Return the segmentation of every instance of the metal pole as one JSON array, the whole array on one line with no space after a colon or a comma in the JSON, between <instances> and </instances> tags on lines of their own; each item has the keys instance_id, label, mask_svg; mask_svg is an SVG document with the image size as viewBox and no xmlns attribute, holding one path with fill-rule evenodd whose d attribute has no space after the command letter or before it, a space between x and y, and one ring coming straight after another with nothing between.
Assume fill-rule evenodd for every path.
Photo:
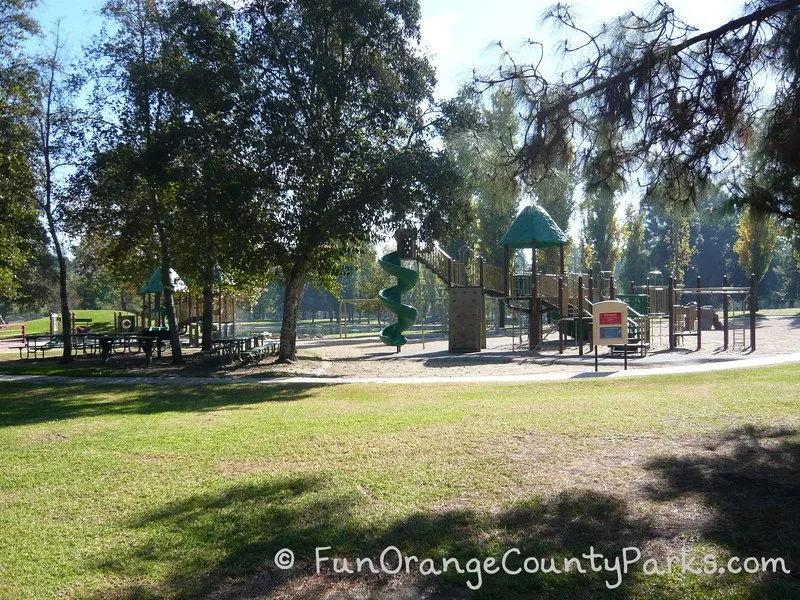
<instances>
[{"instance_id":1,"label":"metal pole","mask_svg":"<svg viewBox=\"0 0 800 600\"><path fill-rule=\"evenodd\" d=\"M697 290L696 289L697 319L697 348L698 352L701 348L701 344L702 324L701 322L702 312L701 306L702 300L700 289L702 287L701 282L701 277L697 276L696 280L696 284Z\"/></svg>"},{"instance_id":2,"label":"metal pole","mask_svg":"<svg viewBox=\"0 0 800 600\"><path fill-rule=\"evenodd\" d=\"M667 299L668 305L667 307L668 311L668 326L669 348L670 351L674 350L676 346L675 333L675 318L674 295L674 277L670 275L668 283Z\"/></svg>"}]
</instances>

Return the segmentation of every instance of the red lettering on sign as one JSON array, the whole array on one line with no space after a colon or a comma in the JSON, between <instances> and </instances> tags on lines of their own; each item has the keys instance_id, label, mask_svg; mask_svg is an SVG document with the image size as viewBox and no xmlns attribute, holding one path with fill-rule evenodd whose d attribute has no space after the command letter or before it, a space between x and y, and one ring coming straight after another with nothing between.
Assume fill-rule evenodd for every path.
<instances>
[{"instance_id":1,"label":"red lettering on sign","mask_svg":"<svg viewBox=\"0 0 800 600\"><path fill-rule=\"evenodd\" d=\"M622 313L618 312L611 313L599 313L599 321L600 325L618 325L622 324Z\"/></svg>"}]
</instances>

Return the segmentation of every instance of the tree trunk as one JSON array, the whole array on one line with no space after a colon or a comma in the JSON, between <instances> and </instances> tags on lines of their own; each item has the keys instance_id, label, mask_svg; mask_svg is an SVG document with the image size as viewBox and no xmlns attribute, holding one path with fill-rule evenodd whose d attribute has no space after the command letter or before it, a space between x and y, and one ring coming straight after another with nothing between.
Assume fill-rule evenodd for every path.
<instances>
[{"instance_id":1,"label":"tree trunk","mask_svg":"<svg viewBox=\"0 0 800 600\"><path fill-rule=\"evenodd\" d=\"M208 350L212 348L213 325L213 286L207 285L203 290L203 306L201 326L202 342L202 350Z\"/></svg>"},{"instance_id":2,"label":"tree trunk","mask_svg":"<svg viewBox=\"0 0 800 600\"><path fill-rule=\"evenodd\" d=\"M63 364L70 364L74 362L73 354L72 335L72 320L68 298L66 261L60 249L60 243L56 243L59 268L59 286L63 333L63 352L60 362Z\"/></svg>"},{"instance_id":3,"label":"tree trunk","mask_svg":"<svg viewBox=\"0 0 800 600\"><path fill-rule=\"evenodd\" d=\"M55 221L52 208L50 180L46 185L46 194L45 213L51 238L56 254L59 270L59 284L60 306L62 320L63 350L60 362L64 364L70 364L74 362L72 350L72 321L68 297L66 260L64 256L60 242L57 236ZM49 170L49 156L46 156L46 163Z\"/></svg>"},{"instance_id":4,"label":"tree trunk","mask_svg":"<svg viewBox=\"0 0 800 600\"><path fill-rule=\"evenodd\" d=\"M167 312L167 325L169 329L171 351L172 357L172 364L183 364L182 351L176 317L173 298L173 290L170 275L170 259L168 239L162 223L158 223L157 228L158 235L161 248L161 273L163 292L162 300Z\"/></svg>"},{"instance_id":5,"label":"tree trunk","mask_svg":"<svg viewBox=\"0 0 800 600\"><path fill-rule=\"evenodd\" d=\"M298 310L306 283L304 278L292 271L288 276L285 283L285 292L283 308L283 316L280 340L280 347L278 361L280 363L297 361L296 348L297 320Z\"/></svg>"}]
</instances>

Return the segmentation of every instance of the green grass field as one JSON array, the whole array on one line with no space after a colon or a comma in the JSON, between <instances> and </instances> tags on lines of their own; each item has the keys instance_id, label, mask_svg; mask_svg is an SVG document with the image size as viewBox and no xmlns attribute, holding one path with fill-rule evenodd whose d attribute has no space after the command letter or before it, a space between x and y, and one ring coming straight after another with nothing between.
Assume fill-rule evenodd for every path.
<instances>
[{"instance_id":1,"label":"green grass field","mask_svg":"<svg viewBox=\"0 0 800 600\"><path fill-rule=\"evenodd\" d=\"M800 598L800 432L800 365L706 375L518 385L342 386L305 387L282 385L113 386L2 384L0 415L0 598L274 598L355 597L528 598ZM519 548L522 557L579 558L591 548L611 558L634 546L662 566L684 546L703 557L782 557L794 575L700 574L644 574L641 563L624 576L618 589L608 589L605 582L618 579L612 572L484 574L478 591L469 591L479 581L470 559L500 558L509 548ZM378 557L387 546L438 564L446 557L458 559L466 573L449 572L440 576L339 575L328 569L314 575L316 548L331 557ZM281 572L273 558L282 547L294 550L295 568ZM523 566L514 553L510 568Z\"/></svg>"},{"instance_id":2,"label":"green grass field","mask_svg":"<svg viewBox=\"0 0 800 600\"><path fill-rule=\"evenodd\" d=\"M92 319L92 331L99 333L113 331L114 327L114 310L73 310L76 319ZM26 331L27 334L41 334L50 332L50 320L46 317L25 321ZM125 313L129 315L134 313ZM120 313L123 311L115 311Z\"/></svg>"}]
</instances>

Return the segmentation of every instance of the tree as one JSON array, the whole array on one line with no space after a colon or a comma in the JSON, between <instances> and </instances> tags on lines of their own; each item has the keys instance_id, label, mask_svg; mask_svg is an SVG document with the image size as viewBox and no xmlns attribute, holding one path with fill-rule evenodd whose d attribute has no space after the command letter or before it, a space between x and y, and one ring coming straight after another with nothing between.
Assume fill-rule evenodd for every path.
<instances>
[{"instance_id":1,"label":"tree","mask_svg":"<svg viewBox=\"0 0 800 600\"><path fill-rule=\"evenodd\" d=\"M152 247L158 257L153 262L161 267L164 305L169 329L173 364L183 363L174 307L170 272L174 264L171 225L174 217L180 170L173 128L182 118L166 89L181 58L164 51L172 32L167 30L166 5L159 0L109 0L102 8L102 14L114 24L113 35L104 30L90 52L93 62L90 74L95 85L93 104L99 109L95 119L97 126L92 140L95 150L89 164L84 167L80 180L83 193L79 221L90 227L101 229L119 242L116 251L121 257L123 248Z\"/></svg>"},{"instance_id":2,"label":"tree","mask_svg":"<svg viewBox=\"0 0 800 600\"><path fill-rule=\"evenodd\" d=\"M73 274L76 292L85 309L103 309L120 308L124 311L137 310L131 303L131 298L136 298L143 283L143 279L152 267L151 259L147 255L130 253L121 258L115 256L112 246L114 241L99 231L87 231L72 248L74 273Z\"/></svg>"},{"instance_id":3,"label":"tree","mask_svg":"<svg viewBox=\"0 0 800 600\"><path fill-rule=\"evenodd\" d=\"M106 83L98 89L102 111L119 116L114 124L103 123L96 136L97 149L82 178L86 192L81 218L96 228L102 227L113 242L105 246L119 262L129 255L144 256L142 282L154 265L160 266L174 363L182 362L169 273L173 266L203 297L203 345L211 345L213 293L234 290L251 293L258 282L264 284L265 270L255 263L259 253L247 241L255 236L262 221L254 208L256 187L267 188L262 175L247 160L241 129L244 113L239 110L243 82L232 8L224 1L190 2L183 0L111 0L103 12L120 30L112 37L101 37L94 50L94 74Z\"/></svg>"},{"instance_id":4,"label":"tree","mask_svg":"<svg viewBox=\"0 0 800 600\"><path fill-rule=\"evenodd\" d=\"M527 177L536 177L573 148L581 148L580 163L589 164L601 153L608 153L612 159L603 165L607 175L626 171L628 178L642 179L648 191L668 189L670 202L694 201L703 182L724 173L751 135L752 125L764 107L759 101L759 71L773 68L778 74L775 108L772 124L790 134L798 122L797 104L800 64L796 51L800 20L797 0L758 0L747 5L746 14L709 32L700 34L680 20L667 4L659 4L649 17L629 13L604 26L598 33L590 35L575 22L569 8L559 3L547 15L569 31L563 50L574 65L560 81L550 82L537 66L508 61L496 75L483 79L488 84L513 82L524 92L526 111L525 141L516 158L519 171ZM780 188L776 204L764 203L767 209L793 219L800 215L800 197L795 192L798 172L796 136L780 135L773 149ZM610 131L624 131L609 148L591 144L599 125Z\"/></svg>"},{"instance_id":5,"label":"tree","mask_svg":"<svg viewBox=\"0 0 800 600\"><path fill-rule=\"evenodd\" d=\"M510 226L516 214L520 195L520 186L514 172L510 169L506 159L520 130L520 123L516 111L513 90L501 86L492 93L488 107L482 106L483 98L468 86L461 89L455 98L449 102L449 109L454 117L450 126L445 130L444 139L445 146L462 173L465 180L463 191L473 204L476 218L476 232L472 235L466 234L464 241L469 247L476 240L478 253L493 264L501 264L504 252L498 242Z\"/></svg>"},{"instance_id":6,"label":"tree","mask_svg":"<svg viewBox=\"0 0 800 600\"><path fill-rule=\"evenodd\" d=\"M760 213L755 209L751 208L741 215L737 229L738 237L733 247L746 273L755 275L757 284L763 280L772 262L774 248L780 233L780 225L775 215Z\"/></svg>"},{"instance_id":7,"label":"tree","mask_svg":"<svg viewBox=\"0 0 800 600\"><path fill-rule=\"evenodd\" d=\"M651 261L669 276L673 275L678 283L683 282L687 267L691 264L695 251L692 238L692 219L696 212L692 203L677 203L670 200L670 188L653 190L642 202L648 212L647 228L652 249Z\"/></svg>"},{"instance_id":8,"label":"tree","mask_svg":"<svg viewBox=\"0 0 800 600\"><path fill-rule=\"evenodd\" d=\"M620 285L627 285L632 281L639 285L644 285L650 268L650 257L645 241L645 215L643 211L637 210L630 204L626 208L626 214L623 226L624 247L622 251L622 266L620 272Z\"/></svg>"},{"instance_id":9,"label":"tree","mask_svg":"<svg viewBox=\"0 0 800 600\"><path fill-rule=\"evenodd\" d=\"M165 13L166 29L172 33L161 54L173 57L170 78L164 89L174 104L173 110L184 117L173 124L173 137L180 166L174 213L173 254L184 279L203 293L203 314L201 324L203 349L211 348L212 339L214 290L247 294L263 287L271 273L258 264L260 257L257 246L245 242L258 236L260 217L255 190L272 184L247 161L248 148L242 142L242 130L249 115L239 107L244 91L244 65L240 61L233 9L227 2L214 0L201 3L176 0Z\"/></svg>"},{"instance_id":10,"label":"tree","mask_svg":"<svg viewBox=\"0 0 800 600\"><path fill-rule=\"evenodd\" d=\"M39 231L35 201L33 112L31 107L35 106L35 72L25 53L24 44L28 37L38 32L38 26L28 14L34 3L28 0L0 3L0 300L12 300L20 291L19 273L33 257Z\"/></svg>"},{"instance_id":11,"label":"tree","mask_svg":"<svg viewBox=\"0 0 800 600\"><path fill-rule=\"evenodd\" d=\"M81 128L81 113L71 105L71 86L62 64L63 43L60 34L60 28L58 22L52 35L52 50L39 60L39 82L41 98L41 105L36 118L37 124L36 146L40 160L38 206L44 215L51 244L54 249L59 273L59 293L63 340L62 364L73 363L72 348L72 318L69 300L67 261L59 235L66 208L66 190L58 173L61 168L77 165L78 141L76 132Z\"/></svg>"},{"instance_id":12,"label":"tree","mask_svg":"<svg viewBox=\"0 0 800 600\"><path fill-rule=\"evenodd\" d=\"M264 237L257 241L268 261L278 266L285 291L279 361L295 361L297 311L306 281L313 280L332 286L349 254L376 237L378 231L406 225L419 226L423 236L453 237L469 208L457 193L461 183L458 173L444 153L433 151L427 136L430 124L422 105L429 101L434 74L429 62L418 54L420 12L416 0L386 3L378 0L291 0L275 1L257 0L243 8L244 60L253 67L251 103L254 109L249 141L261 171L274 175L275 185L261 194L265 207Z\"/></svg>"},{"instance_id":13,"label":"tree","mask_svg":"<svg viewBox=\"0 0 800 600\"><path fill-rule=\"evenodd\" d=\"M589 187L581 207L585 214L585 224L582 232L584 249L584 266L589 272L594 273L594 267L598 266L600 270L615 273L619 254L620 227L616 216L617 200L614 190L605 182L593 188Z\"/></svg>"},{"instance_id":14,"label":"tree","mask_svg":"<svg viewBox=\"0 0 800 600\"><path fill-rule=\"evenodd\" d=\"M559 227L565 232L569 232L572 219L576 209L576 204L574 196L578 181L578 176L573 162L558 166L554 166L548 177L534 182L530 186L531 193L535 196L539 206L545 209ZM560 266L560 258L558 249L543 249L541 258L537 259L545 271L551 273L558 273ZM571 251L568 247L566 250L568 257Z\"/></svg>"}]
</instances>

